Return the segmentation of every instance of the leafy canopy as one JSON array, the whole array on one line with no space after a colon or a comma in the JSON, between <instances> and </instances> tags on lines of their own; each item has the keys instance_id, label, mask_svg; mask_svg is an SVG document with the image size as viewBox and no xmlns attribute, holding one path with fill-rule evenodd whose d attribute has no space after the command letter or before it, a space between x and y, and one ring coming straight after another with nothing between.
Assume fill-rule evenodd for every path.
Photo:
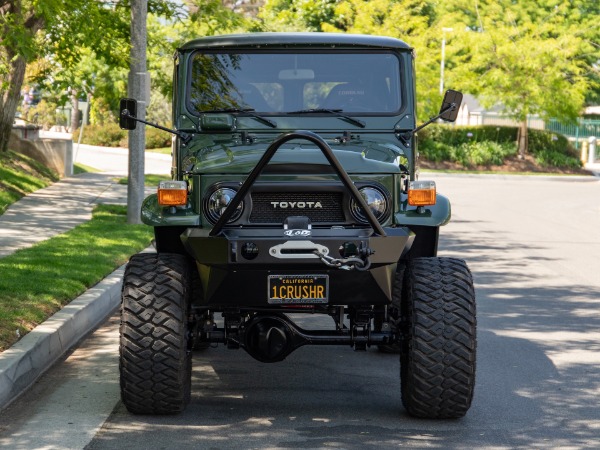
<instances>
[{"instance_id":1,"label":"leafy canopy","mask_svg":"<svg viewBox=\"0 0 600 450\"><path fill-rule=\"evenodd\" d=\"M600 3L596 0L542 0L534 2L519 0L383 0L268 0L260 14L261 28L268 31L330 31L384 35L404 40L416 49L417 88L420 119L434 115L440 102L439 90L442 38L446 38L445 85L478 96L486 107L500 103L513 118L521 120L529 114L539 114L546 118L573 119L579 114L586 99L599 98L600 25Z\"/></svg>"},{"instance_id":2,"label":"leafy canopy","mask_svg":"<svg viewBox=\"0 0 600 450\"><path fill-rule=\"evenodd\" d=\"M516 2L509 0L452 0L441 5L440 25L451 27L455 30L447 54L449 65L448 80L454 86L476 95L487 108L500 102L507 114L517 120L524 121L529 114L538 114L547 119L553 117L564 120L573 120L579 115L587 94L594 89L594 63L600 59L598 12L600 7L598 2L548 0L537 2Z\"/></svg>"}]
</instances>

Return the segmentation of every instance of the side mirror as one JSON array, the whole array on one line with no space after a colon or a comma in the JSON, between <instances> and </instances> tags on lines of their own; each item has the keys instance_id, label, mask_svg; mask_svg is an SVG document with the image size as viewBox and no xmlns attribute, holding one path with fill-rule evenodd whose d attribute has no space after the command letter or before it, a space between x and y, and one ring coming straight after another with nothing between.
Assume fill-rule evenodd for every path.
<instances>
[{"instance_id":1,"label":"side mirror","mask_svg":"<svg viewBox=\"0 0 600 450\"><path fill-rule=\"evenodd\" d=\"M137 101L134 99L124 98L120 100L120 107L119 124L121 129L128 130L132 130L136 129L137 121L135 120L137 111Z\"/></svg>"},{"instance_id":2,"label":"side mirror","mask_svg":"<svg viewBox=\"0 0 600 450\"><path fill-rule=\"evenodd\" d=\"M453 122L456 120L462 100L463 94L460 92L452 90L447 90L444 97L440 111L439 117L443 120L449 122Z\"/></svg>"}]
</instances>

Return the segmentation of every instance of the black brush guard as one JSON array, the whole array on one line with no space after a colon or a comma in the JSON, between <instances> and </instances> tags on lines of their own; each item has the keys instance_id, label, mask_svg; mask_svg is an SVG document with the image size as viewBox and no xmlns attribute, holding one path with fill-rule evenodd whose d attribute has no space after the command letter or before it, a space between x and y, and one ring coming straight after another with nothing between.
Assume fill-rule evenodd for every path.
<instances>
[{"instance_id":1,"label":"black brush guard","mask_svg":"<svg viewBox=\"0 0 600 450\"><path fill-rule=\"evenodd\" d=\"M335 156L332 150L329 146L321 137L314 133L309 131L297 131L284 134L277 138L268 148L239 190L217 222L210 233L211 236L218 236L222 231L224 226L232 216L236 209L243 200L259 176L281 146L291 140L298 139L305 139L315 144L322 152L337 174L344 185L351 193L355 201L360 205L367 217L369 223L377 234L381 236L386 236L386 233L370 210L366 202L352 181Z\"/></svg>"}]
</instances>

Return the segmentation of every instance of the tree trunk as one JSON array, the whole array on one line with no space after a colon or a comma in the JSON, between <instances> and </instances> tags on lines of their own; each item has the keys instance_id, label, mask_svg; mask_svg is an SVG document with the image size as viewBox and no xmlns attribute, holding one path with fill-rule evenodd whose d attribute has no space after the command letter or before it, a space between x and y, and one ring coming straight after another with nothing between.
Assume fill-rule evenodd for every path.
<instances>
[{"instance_id":1,"label":"tree trunk","mask_svg":"<svg viewBox=\"0 0 600 450\"><path fill-rule=\"evenodd\" d=\"M524 159L525 154L528 152L528 122L525 118L520 125L518 136L518 155L519 159Z\"/></svg>"},{"instance_id":2,"label":"tree trunk","mask_svg":"<svg viewBox=\"0 0 600 450\"><path fill-rule=\"evenodd\" d=\"M73 133L79 126L79 105L77 92L75 89L71 89L71 119L70 132Z\"/></svg>"},{"instance_id":3,"label":"tree trunk","mask_svg":"<svg viewBox=\"0 0 600 450\"><path fill-rule=\"evenodd\" d=\"M25 73L26 61L22 56L18 56L12 60L7 78L7 89L0 92L0 152L7 152L8 146L16 111L21 97L20 95ZM4 80L0 79L0 83Z\"/></svg>"},{"instance_id":4,"label":"tree trunk","mask_svg":"<svg viewBox=\"0 0 600 450\"><path fill-rule=\"evenodd\" d=\"M0 39L0 50L2 58L10 62L7 66L8 72L0 77L0 152L7 152L15 115L21 96L21 91L25 75L27 61L24 54L19 52L18 48L24 48L28 46L17 46L11 45L12 39L16 39L22 44L33 40L37 32L43 28L45 19L35 14L31 6L24 11L23 1L5 1L0 3L2 7L2 14L10 19L2 21L4 25L0 31L2 36L11 36L11 39Z\"/></svg>"}]
</instances>

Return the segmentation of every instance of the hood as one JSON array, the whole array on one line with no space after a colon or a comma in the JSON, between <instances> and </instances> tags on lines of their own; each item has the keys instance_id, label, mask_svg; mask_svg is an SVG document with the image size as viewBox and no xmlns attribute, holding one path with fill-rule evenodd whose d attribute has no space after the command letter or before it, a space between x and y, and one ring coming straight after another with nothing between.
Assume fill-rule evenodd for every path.
<instances>
[{"instance_id":1,"label":"hood","mask_svg":"<svg viewBox=\"0 0 600 450\"><path fill-rule=\"evenodd\" d=\"M197 151L194 145L190 146L189 154L195 154L193 172L198 173L250 173L271 143L270 141L260 142L256 141L250 144L242 144L230 141L205 143ZM400 148L388 142L382 142L374 140L363 140L344 143L329 143L333 150L334 154L348 174L375 173L399 173L398 165L399 159L403 154ZM306 166L306 172L321 171L326 173L331 171L330 165L319 148L310 143L298 141L291 141L281 147L275 154L268 167L268 171L274 173L278 172L278 167L284 172L288 172L291 165L298 172L305 172L301 166Z\"/></svg>"}]
</instances>

